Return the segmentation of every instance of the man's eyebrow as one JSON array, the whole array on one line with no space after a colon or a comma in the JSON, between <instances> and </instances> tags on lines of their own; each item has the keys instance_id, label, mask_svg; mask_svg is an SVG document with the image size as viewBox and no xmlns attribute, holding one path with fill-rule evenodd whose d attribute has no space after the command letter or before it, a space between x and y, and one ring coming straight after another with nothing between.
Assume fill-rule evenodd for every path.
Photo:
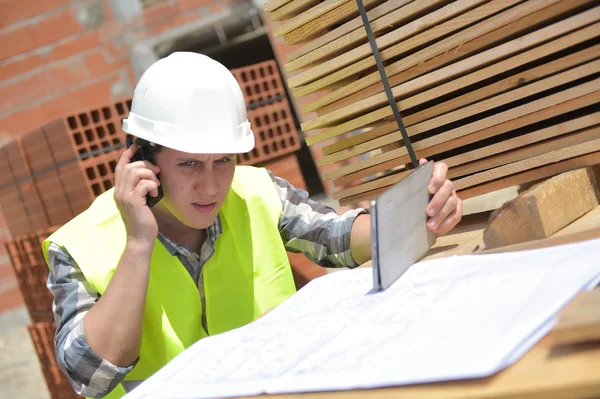
<instances>
[{"instance_id":1,"label":"man's eyebrow","mask_svg":"<svg viewBox=\"0 0 600 399\"><path fill-rule=\"evenodd\" d=\"M176 160L179 162L190 162L188 161L202 162L202 161L192 158L177 158Z\"/></svg>"}]
</instances>

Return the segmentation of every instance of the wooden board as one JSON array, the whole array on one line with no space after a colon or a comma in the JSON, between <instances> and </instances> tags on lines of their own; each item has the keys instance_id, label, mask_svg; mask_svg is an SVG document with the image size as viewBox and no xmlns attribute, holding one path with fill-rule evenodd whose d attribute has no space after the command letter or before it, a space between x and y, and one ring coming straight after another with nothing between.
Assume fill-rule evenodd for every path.
<instances>
[{"instance_id":1,"label":"wooden board","mask_svg":"<svg viewBox=\"0 0 600 399\"><path fill-rule=\"evenodd\" d=\"M447 66L443 73L446 77L451 78L455 75L450 74L452 67L461 66L465 69L465 63L470 62L469 70L474 70L488 65L508 55L517 53L525 49L541 44L547 40L578 29L600 20L600 10L597 13L587 12L560 21L514 40L504 43L474 56L462 62ZM315 110L346 97L380 82L380 76L376 71L340 90L324 95L309 106L306 110ZM386 66L386 73L392 85L402 83L394 81L394 76L406 69L399 63ZM448 51L455 51L462 44L462 40L459 46ZM431 75L426 78L431 80ZM302 127L308 131L308 127Z\"/></svg>"},{"instance_id":2,"label":"wooden board","mask_svg":"<svg viewBox=\"0 0 600 399\"><path fill-rule=\"evenodd\" d=\"M292 1L293 0L269 0L267 1L266 1L263 7L265 11L270 13Z\"/></svg>"},{"instance_id":3,"label":"wooden board","mask_svg":"<svg viewBox=\"0 0 600 399\"><path fill-rule=\"evenodd\" d=\"M282 36L291 32L299 28L313 20L335 9L345 3L349 2L351 0L327 0L321 3L320 3L306 11L287 21L275 29L275 36Z\"/></svg>"},{"instance_id":4,"label":"wooden board","mask_svg":"<svg viewBox=\"0 0 600 399\"><path fill-rule=\"evenodd\" d=\"M310 9L310 8L319 4L319 0L291 0L284 5L270 12L267 12L268 18L272 21L278 21L294 17L305 11Z\"/></svg>"},{"instance_id":5,"label":"wooden board","mask_svg":"<svg viewBox=\"0 0 600 399\"><path fill-rule=\"evenodd\" d=\"M513 200L506 203L493 214L483 236L486 249L496 248L548 237L568 225L600 204L600 164L599 166L584 168L564 173L544 181L521 193Z\"/></svg>"},{"instance_id":6,"label":"wooden board","mask_svg":"<svg viewBox=\"0 0 600 399\"><path fill-rule=\"evenodd\" d=\"M447 176L451 179L475 173L510 163L540 155L545 153L585 142L594 138L600 137L600 125L589 128L579 132L572 133L568 131L562 131L560 125L537 131L538 135L542 137L548 133L560 132L563 135L550 141L546 135L545 141L525 146L519 146L514 150L502 153L498 153L488 157L456 167L451 167ZM512 145L515 143L501 142L497 144Z\"/></svg>"},{"instance_id":7,"label":"wooden board","mask_svg":"<svg viewBox=\"0 0 600 399\"><path fill-rule=\"evenodd\" d=\"M526 18L519 19L505 26L468 43L464 43L454 51L440 55L391 78L390 83L392 87L411 80L415 77L422 75L441 65L445 65L454 60L465 57L480 48L489 46L498 41L522 32L526 32L531 29L531 19L555 17L574 5L569 2L561 2L550 7L544 9ZM557 53L570 46L563 44L568 40L574 45L597 35L597 31L600 27L596 27L592 29L587 28L582 31L577 31L544 44L510 58L496 63L450 81L455 87L462 88L487 78L536 60L549 54ZM322 116L372 96L383 91L383 86L380 82L365 89L319 109L313 108L311 103L304 108L309 112L318 111L318 115ZM476 76L480 79L463 82L469 76L472 80ZM470 93L479 93L478 89ZM525 56L527 60L520 58Z\"/></svg>"},{"instance_id":8,"label":"wooden board","mask_svg":"<svg viewBox=\"0 0 600 399\"><path fill-rule=\"evenodd\" d=\"M600 288L590 291L586 291L579 294L558 314L558 323L551 331L550 336L554 346L561 346L573 344L580 344L583 342L595 341L600 342Z\"/></svg>"},{"instance_id":9,"label":"wooden board","mask_svg":"<svg viewBox=\"0 0 600 399\"><path fill-rule=\"evenodd\" d=\"M297 70L301 64L308 65L321 59L317 54L312 54L315 50L320 49L334 41L341 38L354 31L364 31L361 17L358 16L353 19L317 38L305 44L300 48L287 55L287 62L285 66L286 70L290 72ZM414 0L407 0L393 1L389 0L372 9L367 11L367 16L372 23L378 19ZM346 3L337 11L351 13L358 9L351 3ZM348 39L344 39L337 43L336 49L330 54L338 53L348 46ZM366 9L373 4L373 0L363 0ZM312 60L309 62L301 61L297 64L292 61L302 58L305 60Z\"/></svg>"},{"instance_id":10,"label":"wooden board","mask_svg":"<svg viewBox=\"0 0 600 399\"><path fill-rule=\"evenodd\" d=\"M600 137L593 140L540 155L531 158L508 164L486 171L477 173L454 181L455 187L458 191L489 181L538 167L595 152L600 151Z\"/></svg>"},{"instance_id":11,"label":"wooden board","mask_svg":"<svg viewBox=\"0 0 600 399\"><path fill-rule=\"evenodd\" d=\"M362 25L362 20L358 20L358 25L354 30L343 36L326 44L315 50L285 65L286 70L292 72L308 66L313 66L317 62L331 56L336 56L340 54L340 50L356 44L360 44L367 43L366 31ZM419 15L434 4L442 4L445 0L423 0L419 1L405 0L392 3L399 8L395 9L388 7L388 13L381 17L370 21L373 33L378 35L382 32L387 32L394 26L400 26L406 21L417 15ZM354 49L351 54L345 54L310 70L311 75L323 76L323 74L318 74L320 69L326 69L336 62L343 62L342 66L347 66L352 55L358 52L358 49L367 49L367 55L370 48L367 44ZM355 3L348 3L353 5L353 12L359 13ZM294 81L293 77L290 81Z\"/></svg>"},{"instance_id":12,"label":"wooden board","mask_svg":"<svg viewBox=\"0 0 600 399\"><path fill-rule=\"evenodd\" d=\"M461 199L468 199L502 189L550 177L568 171L584 167L596 165L600 163L600 152L596 152L590 154L569 159L565 161L555 163L542 167L537 168L524 172L504 177L500 179L460 191L459 195Z\"/></svg>"},{"instance_id":13,"label":"wooden board","mask_svg":"<svg viewBox=\"0 0 600 399\"><path fill-rule=\"evenodd\" d=\"M588 162L597 155L595 138L599 135L600 86L600 4L594 0L567 1L563 0L422 0L383 1L377 4L367 1L368 16L392 91L417 156L448 163L450 176L464 195L483 192L511 181L518 181ZM323 178L331 181L338 190L332 195L342 203L370 199L405 176L410 160L386 95L355 3L329 0L313 6L287 21L287 28L280 31L286 39L307 42L289 56L286 68L291 73L287 83L297 98L320 93L302 109L317 116L301 123L308 146L320 145L323 156L315 160Z\"/></svg>"},{"instance_id":14,"label":"wooden board","mask_svg":"<svg viewBox=\"0 0 600 399\"><path fill-rule=\"evenodd\" d=\"M431 156L481 140L505 133L539 120L556 116L557 108L566 112L573 111L577 105L584 104L588 106L600 100L600 80L595 80L523 105L459 127L413 143L413 148L419 156ZM371 167L393 159L399 159L399 164L407 163L408 155L406 148L399 148L380 155L327 172L323 175L327 179L342 177L351 173ZM374 174L385 170L373 170ZM569 102L570 100L584 98L578 101ZM526 116L530 116L530 118L519 119ZM562 108L556 107L563 104Z\"/></svg>"},{"instance_id":15,"label":"wooden board","mask_svg":"<svg viewBox=\"0 0 600 399\"><path fill-rule=\"evenodd\" d=\"M365 112L385 102L382 94L364 99L358 103L319 117L302 124L302 129L316 129L332 126L336 126L321 133L309 136L308 142L312 144L330 139L336 136L361 127L385 117L393 114L389 105L376 111ZM519 41L521 48L512 48L504 52L499 49L493 52L479 54L472 59L468 59L406 83L395 87L392 91L395 97L402 97L426 88L433 83L449 79L464 71L473 70L473 62L477 65L488 64L498 58L508 55L506 52L514 53L523 49L525 40ZM549 38L540 34L533 40L540 42ZM401 101L396 104L403 110L409 108L411 104L405 106ZM363 113L360 117L348 120L352 116ZM600 29L600 25L594 25L595 29Z\"/></svg>"},{"instance_id":16,"label":"wooden board","mask_svg":"<svg viewBox=\"0 0 600 399\"><path fill-rule=\"evenodd\" d=\"M504 22L508 23L508 18L518 18L514 10L504 19L498 21L494 20L494 24L486 24L485 29L478 25L464 30L459 33L457 31L494 13L516 4L519 0L498 0L492 3L484 4L481 9L476 9L456 17L431 29L427 29L427 22L419 21L409 24L381 37L376 40L382 59L387 60L427 43L438 39L452 32L457 32L449 38L437 42L435 46L430 46L395 65L394 69L386 72L391 76L456 46L470 37L477 37L486 32L494 29L496 25ZM328 62L288 79L288 84L293 88L302 87L292 92L298 97L317 92L339 80L350 77L362 72L375 65L369 44L365 44L352 51L344 54ZM435 15L434 24L448 19L465 10L448 6L430 15ZM469 6L482 0L467 0ZM412 40L405 42L412 35ZM344 65L350 65L344 68L340 69ZM422 33L415 35L416 31Z\"/></svg>"},{"instance_id":17,"label":"wooden board","mask_svg":"<svg viewBox=\"0 0 600 399\"><path fill-rule=\"evenodd\" d=\"M354 1L348 1L326 13L320 16L284 35L284 40L286 44L292 44L305 43L314 38L319 38L327 33L332 27L340 22L358 15L358 10ZM382 4L384 0L364 0L363 3L367 10L376 5Z\"/></svg>"},{"instance_id":18,"label":"wooden board","mask_svg":"<svg viewBox=\"0 0 600 399\"><path fill-rule=\"evenodd\" d=\"M535 82L544 77L599 56L600 44L590 49L583 50L582 54L577 53L572 56L549 63L517 75L509 77L479 90L460 96L433 108L403 118L404 124L411 128L410 133L427 130L427 126L437 127L442 125L444 121L448 123L470 116L469 113L478 113L482 109L490 109L504 102L514 101L515 96L528 96L531 91L542 90L552 87L550 82L554 81L559 85L563 83L558 77L564 76L560 74L550 80L543 80L525 90L527 82ZM364 133L344 142L352 145L352 149L342 152L341 151L325 156L316 162L321 166L337 162L354 156L359 155L391 143L397 142L402 139L399 131L390 131L390 129L380 129L376 132ZM436 88L412 98L404 100L402 104L408 107L414 106L436 97L440 91ZM490 97L497 93L501 94L480 102L475 101L480 98ZM397 126L397 124L390 123L385 126ZM462 104L463 108L452 110ZM570 71L562 72L568 75ZM592 64L591 68L598 67ZM440 114L445 116L435 117ZM511 88L517 88L512 92Z\"/></svg>"}]
</instances>

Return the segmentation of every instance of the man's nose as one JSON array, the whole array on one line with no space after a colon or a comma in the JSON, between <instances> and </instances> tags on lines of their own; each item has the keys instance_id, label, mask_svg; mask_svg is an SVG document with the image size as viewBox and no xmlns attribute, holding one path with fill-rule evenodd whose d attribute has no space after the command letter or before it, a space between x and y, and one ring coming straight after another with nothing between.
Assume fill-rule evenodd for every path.
<instances>
[{"instance_id":1,"label":"man's nose","mask_svg":"<svg viewBox=\"0 0 600 399\"><path fill-rule=\"evenodd\" d=\"M218 176L212 168L204 168L204 170L200 171L197 177L194 188L197 193L209 196L213 196L217 194L218 190Z\"/></svg>"}]
</instances>

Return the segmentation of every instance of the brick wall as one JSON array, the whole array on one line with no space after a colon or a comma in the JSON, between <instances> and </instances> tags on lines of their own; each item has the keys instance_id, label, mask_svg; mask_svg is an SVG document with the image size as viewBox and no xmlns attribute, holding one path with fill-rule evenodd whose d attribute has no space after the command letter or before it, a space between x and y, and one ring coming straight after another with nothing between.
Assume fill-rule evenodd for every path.
<instances>
[{"instance_id":1,"label":"brick wall","mask_svg":"<svg viewBox=\"0 0 600 399\"><path fill-rule=\"evenodd\" d=\"M116 3L105 0L3 0L0 4L0 96L3 100L0 110L0 134L16 135L30 130L66 113L80 109L94 107L120 97L131 95L136 81L131 64L132 46L142 40L160 35L171 29L183 27L238 2L233 0L165 0L152 2L150 7L141 10L141 14L127 19L120 19L109 5ZM129 0L119 0L125 3Z\"/></svg>"},{"instance_id":2,"label":"brick wall","mask_svg":"<svg viewBox=\"0 0 600 399\"><path fill-rule=\"evenodd\" d=\"M244 0L156 0L141 2L137 0L1 0L0 5L0 111L0 147L7 142L66 115L85 111L131 96L136 82L134 46L144 41L159 39L173 31L196 25L208 16L212 16ZM0 213L0 312L23 303L5 249L5 244L10 238L5 220Z\"/></svg>"}]
</instances>

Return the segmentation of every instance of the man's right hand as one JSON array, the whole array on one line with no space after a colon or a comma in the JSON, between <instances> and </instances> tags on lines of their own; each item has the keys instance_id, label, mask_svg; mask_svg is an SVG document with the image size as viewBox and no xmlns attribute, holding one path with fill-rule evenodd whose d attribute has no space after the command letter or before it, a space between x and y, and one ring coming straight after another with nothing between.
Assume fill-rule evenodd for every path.
<instances>
[{"instance_id":1,"label":"man's right hand","mask_svg":"<svg viewBox=\"0 0 600 399\"><path fill-rule=\"evenodd\" d=\"M130 162L139 147L134 144L123 153L115 169L115 185L114 198L125 225L128 239L147 244L152 245L158 234L158 225L154 216L146 202L146 194L157 196L160 183L156 175L159 171L159 167L145 161Z\"/></svg>"}]
</instances>

